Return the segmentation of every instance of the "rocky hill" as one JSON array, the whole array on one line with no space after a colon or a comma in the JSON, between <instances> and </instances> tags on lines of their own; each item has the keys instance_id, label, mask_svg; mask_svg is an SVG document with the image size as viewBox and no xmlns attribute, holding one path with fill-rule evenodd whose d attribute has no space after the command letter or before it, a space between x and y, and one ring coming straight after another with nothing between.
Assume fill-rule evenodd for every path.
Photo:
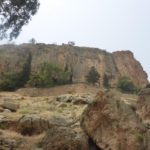
<instances>
[{"instance_id":1,"label":"rocky hill","mask_svg":"<svg viewBox=\"0 0 150 150\"><path fill-rule=\"evenodd\" d=\"M85 82L85 77L92 66L94 66L99 73L101 77L100 81L102 84L104 75L107 75L110 85L113 87L120 76L127 76L139 87L144 87L148 82L146 73L143 69L141 65L134 57L132 52L128 51L119 51L112 53L107 52L103 50L95 48L80 47L68 45L64 45L60 46L56 45L36 44L35 45L29 44L23 44L18 46L14 45L6 45L0 46L0 84L5 84L1 81L7 76L8 78L4 80L6 80L11 77L12 82L16 80L19 81L18 86L21 87L27 83L32 74L36 74L39 70L42 64L47 63L57 64L63 70L67 70L71 72L70 79L74 83Z\"/></svg>"}]
</instances>

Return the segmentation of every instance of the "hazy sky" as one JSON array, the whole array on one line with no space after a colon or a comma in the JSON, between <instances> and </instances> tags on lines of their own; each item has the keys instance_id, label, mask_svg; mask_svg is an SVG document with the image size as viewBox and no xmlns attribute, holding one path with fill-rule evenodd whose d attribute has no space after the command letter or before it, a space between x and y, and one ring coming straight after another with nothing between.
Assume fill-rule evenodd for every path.
<instances>
[{"instance_id":1,"label":"hazy sky","mask_svg":"<svg viewBox=\"0 0 150 150\"><path fill-rule=\"evenodd\" d=\"M31 38L35 38L38 42L53 43L55 42L59 44L63 43L67 43L67 41L75 41L76 45L96 47L108 50L106 51L125 50L129 50L133 51L135 56L142 64L144 68L150 77L150 29L150 0L41 0L41 5L39 11L36 16L34 16L32 20L28 25L24 27L22 32L20 36L18 37L17 42L21 43L26 42Z\"/></svg>"}]
</instances>

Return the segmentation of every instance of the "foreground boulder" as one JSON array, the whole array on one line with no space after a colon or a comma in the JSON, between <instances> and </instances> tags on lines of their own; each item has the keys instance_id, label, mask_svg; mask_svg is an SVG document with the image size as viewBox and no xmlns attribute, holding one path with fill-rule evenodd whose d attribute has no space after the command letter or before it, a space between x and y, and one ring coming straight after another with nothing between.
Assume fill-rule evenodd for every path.
<instances>
[{"instance_id":1,"label":"foreground boulder","mask_svg":"<svg viewBox=\"0 0 150 150\"><path fill-rule=\"evenodd\" d=\"M61 118L53 117L49 118L45 118L35 115L26 115L22 117L21 117L18 123L17 127L17 131L23 135L33 136L32 135L43 133L42 132L47 130L53 127L61 126L65 126L64 127L69 125L70 124L72 123L66 121L65 119Z\"/></svg>"},{"instance_id":2,"label":"foreground boulder","mask_svg":"<svg viewBox=\"0 0 150 150\"><path fill-rule=\"evenodd\" d=\"M71 129L67 127L52 127L47 133L40 144L41 147L45 150L89 150L88 139L83 133L77 133Z\"/></svg>"},{"instance_id":3,"label":"foreground boulder","mask_svg":"<svg viewBox=\"0 0 150 150\"><path fill-rule=\"evenodd\" d=\"M26 135L30 136L35 134L39 134L45 130L49 129L48 128L48 121L45 119L35 115L26 115L28 116L24 116L21 118L20 119L18 123L17 129L19 133L20 132L22 135Z\"/></svg>"},{"instance_id":4,"label":"foreground boulder","mask_svg":"<svg viewBox=\"0 0 150 150\"><path fill-rule=\"evenodd\" d=\"M81 125L86 134L93 140L100 149L105 150L146 150L150 149L150 144L149 133L147 129L140 121L140 120L135 111L131 106L121 101L110 92L105 93L101 92L99 92L97 96L96 100L94 103L90 104L84 113L82 118Z\"/></svg>"}]
</instances>

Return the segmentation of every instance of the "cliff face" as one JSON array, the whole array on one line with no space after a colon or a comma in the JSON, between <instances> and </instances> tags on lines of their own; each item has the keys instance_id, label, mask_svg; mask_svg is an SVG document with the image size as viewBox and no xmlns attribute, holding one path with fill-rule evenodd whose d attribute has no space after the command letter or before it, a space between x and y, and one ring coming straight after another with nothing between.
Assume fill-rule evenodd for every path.
<instances>
[{"instance_id":1,"label":"cliff face","mask_svg":"<svg viewBox=\"0 0 150 150\"><path fill-rule=\"evenodd\" d=\"M72 72L72 79L74 83L79 82L85 82L85 77L92 66L94 66L97 70L101 76L101 84L103 81L103 77L105 73L108 76L110 84L113 86L116 82L119 77L125 75L131 78L135 84L141 87L145 86L148 83L147 76L139 62L134 58L133 54L129 51L122 51L113 53L109 53L103 50L98 49L94 48L79 47L75 47L66 45L58 46L54 45L36 44L37 45L32 45L8 46L1 46L0 51L0 76L2 76L4 71L9 70L19 70L26 64L30 64L25 61L29 61L29 55L31 60L30 67L30 73L38 72L39 68L44 62L48 63L49 62L54 64L58 64L62 69L68 68L67 69Z\"/></svg>"}]
</instances>

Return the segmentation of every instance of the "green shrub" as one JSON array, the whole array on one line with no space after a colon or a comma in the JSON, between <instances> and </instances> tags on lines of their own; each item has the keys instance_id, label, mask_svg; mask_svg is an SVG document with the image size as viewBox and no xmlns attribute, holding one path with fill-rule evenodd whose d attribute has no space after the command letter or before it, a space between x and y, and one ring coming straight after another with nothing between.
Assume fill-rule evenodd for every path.
<instances>
[{"instance_id":1,"label":"green shrub","mask_svg":"<svg viewBox=\"0 0 150 150\"><path fill-rule=\"evenodd\" d=\"M22 80L22 74L20 73L6 72L7 73L3 74L0 80L0 90L5 91L11 91L15 90L19 87L20 87Z\"/></svg>"},{"instance_id":2,"label":"green shrub","mask_svg":"<svg viewBox=\"0 0 150 150\"><path fill-rule=\"evenodd\" d=\"M93 84L93 85L98 82L100 78L100 74L99 74L94 66L92 66L89 71L87 75L86 74L86 79L88 83Z\"/></svg>"},{"instance_id":3,"label":"green shrub","mask_svg":"<svg viewBox=\"0 0 150 150\"><path fill-rule=\"evenodd\" d=\"M136 136L136 140L139 142L143 142L144 140L144 134L140 133L137 133Z\"/></svg>"},{"instance_id":4,"label":"green shrub","mask_svg":"<svg viewBox=\"0 0 150 150\"><path fill-rule=\"evenodd\" d=\"M64 71L58 66L54 64L48 63L43 63L40 67L40 68L39 72L31 75L29 81L28 80L28 85L34 87L51 87L57 85L61 85L65 84L70 83L69 80L70 82L70 77L71 73L68 71Z\"/></svg>"},{"instance_id":5,"label":"green shrub","mask_svg":"<svg viewBox=\"0 0 150 150\"><path fill-rule=\"evenodd\" d=\"M117 88L122 92L132 93L136 93L137 92L137 88L130 79L129 77L123 76L124 77L120 77L117 84Z\"/></svg>"}]
</instances>

